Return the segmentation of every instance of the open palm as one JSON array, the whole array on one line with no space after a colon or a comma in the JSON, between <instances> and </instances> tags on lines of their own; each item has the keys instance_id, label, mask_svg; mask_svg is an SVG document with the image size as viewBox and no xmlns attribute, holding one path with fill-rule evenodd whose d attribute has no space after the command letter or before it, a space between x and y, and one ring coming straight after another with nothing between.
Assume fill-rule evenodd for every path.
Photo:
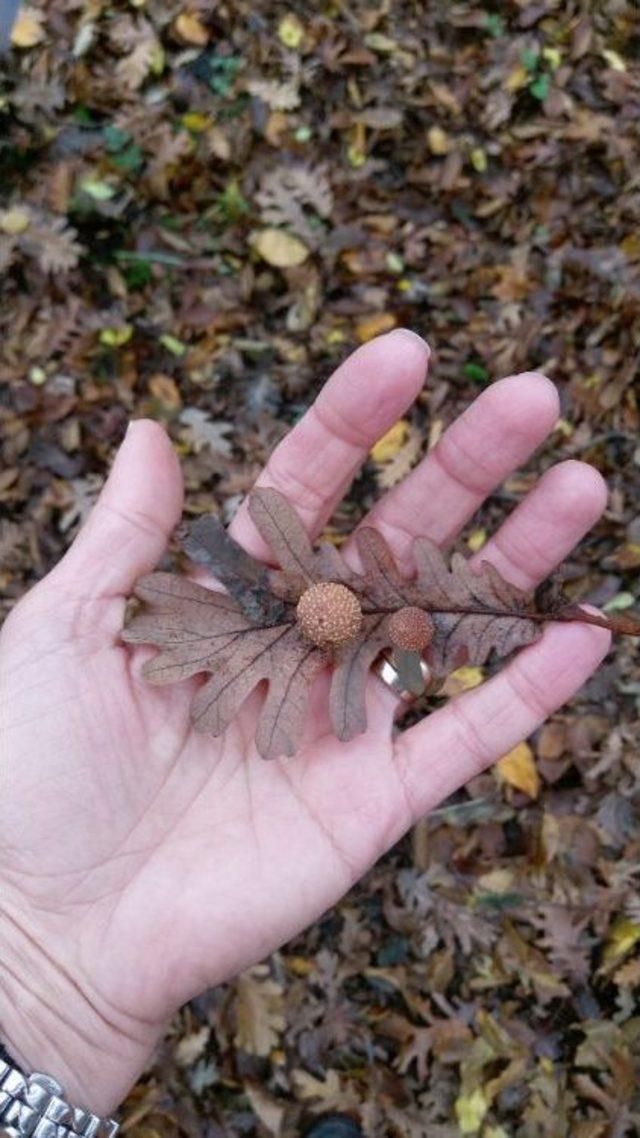
<instances>
[{"instance_id":1,"label":"open palm","mask_svg":"<svg viewBox=\"0 0 640 1138\"><path fill-rule=\"evenodd\" d=\"M92 1105L105 1111L117 1102L147 1058L170 1012L190 996L263 957L331 905L422 814L508 750L578 689L608 649L608 633L587 625L554 625L497 676L401 735L392 728L398 701L374 675L368 684L368 732L345 745L330 735L323 678L312 688L304 746L294 759L263 762L252 744L261 694L256 691L222 739L215 740L190 729L189 704L195 682L154 689L139 678L150 649L127 650L119 641L125 601L137 576L156 565L181 511L181 477L167 436L155 423L140 421L132 425L93 514L63 561L13 610L0 639L4 770L0 884L3 906L4 1003L0 1005L0 1026L23 1062L60 1073L68 1088L94 1087ZM447 545L495 485L525 460L553 426L558 412L556 391L544 377L531 373L497 382L450 428L417 470L375 507L367 522L380 528L407 570L412 538L426 533ZM364 346L338 369L312 408L276 451L259 482L284 490L314 535L322 527L372 443L406 410L424 382L429 350L415 335L400 330ZM603 481L591 467L568 461L550 470L481 552L514 584L528 588L547 575L597 518L606 501ZM232 534L256 556L268 556L243 507L234 521ZM34 1014L32 1036L12 1007L22 999Z\"/></svg>"}]
</instances>

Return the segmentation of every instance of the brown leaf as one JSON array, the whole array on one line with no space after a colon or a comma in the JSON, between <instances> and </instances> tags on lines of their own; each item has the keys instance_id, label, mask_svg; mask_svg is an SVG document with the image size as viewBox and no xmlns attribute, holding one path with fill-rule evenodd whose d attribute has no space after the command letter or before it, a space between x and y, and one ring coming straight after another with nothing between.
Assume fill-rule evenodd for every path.
<instances>
[{"instance_id":1,"label":"brown leaf","mask_svg":"<svg viewBox=\"0 0 640 1138\"><path fill-rule=\"evenodd\" d=\"M476 571L462 555L454 554L448 569L442 551L429 538L420 538L414 544L414 556L418 569L419 604L433 615L435 632L427 654L428 662L438 674L445 674L462 665L482 666L492 651L504 657L515 649L531 643L541 635L541 627L529 615L533 610L533 597L506 582L490 563L484 562Z\"/></svg>"},{"instance_id":2,"label":"brown leaf","mask_svg":"<svg viewBox=\"0 0 640 1138\"><path fill-rule=\"evenodd\" d=\"M299 238L280 229L269 227L261 231L255 235L253 244L259 255L270 265L280 268L293 268L303 263L309 255L309 250Z\"/></svg>"},{"instance_id":3,"label":"brown leaf","mask_svg":"<svg viewBox=\"0 0 640 1138\"><path fill-rule=\"evenodd\" d=\"M311 209L318 218L329 219L333 209L333 196L326 169L323 165L313 166L299 164L291 166L279 166L274 170L268 171L262 178L256 200L260 206L263 222L273 226L288 226L309 248L315 248L321 240L324 229L311 223L306 211Z\"/></svg>"},{"instance_id":4,"label":"brown leaf","mask_svg":"<svg viewBox=\"0 0 640 1138\"><path fill-rule=\"evenodd\" d=\"M236 637L221 666L195 697L192 708L192 717L195 727L201 731L209 731L215 736L222 734L252 690L264 679L269 683L268 695L261 711L256 740L257 749L263 758L274 758L283 754L294 755L305 718L309 683L326 662L323 654L315 647L302 639L294 623L263 629L252 628Z\"/></svg>"},{"instance_id":5,"label":"brown leaf","mask_svg":"<svg viewBox=\"0 0 640 1138\"><path fill-rule=\"evenodd\" d=\"M390 641L386 630L387 617L375 614L365 616L361 637L353 644L342 650L332 678L330 694L330 717L333 730L338 739L346 742L366 730L365 688L371 665Z\"/></svg>"},{"instance_id":6,"label":"brown leaf","mask_svg":"<svg viewBox=\"0 0 640 1138\"><path fill-rule=\"evenodd\" d=\"M191 559L207 566L230 595L211 591L182 578L159 572L139 580L135 594L148 606L129 621L122 637L130 643L155 643L163 650L144 667L144 674L153 684L176 682L204 672L212 675L192 701L192 720L196 729L221 735L250 693L264 681L268 686L256 733L256 748L264 758L294 754L303 730L309 686L317 673L331 661L334 665L330 696L330 716L335 735L344 742L366 730L365 690L371 665L384 650L392 648L389 616L406 606L417 606L429 614L435 631L423 656L436 683L462 665L477 672L493 651L502 657L538 638L546 620L581 620L611 628L620 626L621 619L592 614L565 603L554 587L526 594L504 580L489 562L476 567L456 553L448 564L440 548L427 537L415 540L413 550L417 573L411 580L402 576L381 533L363 526L356 535L364 572L360 576L351 571L338 550L328 543L314 548L295 510L283 495L271 488L254 489L249 498L249 514L280 566L272 571L243 551L214 516L198 518L182 541ZM323 581L343 582L360 598L363 621L353 641L331 653L315 646L298 628L295 607L306 588ZM420 661L417 653L405 653L405 686L418 691ZM625 629L635 628L632 618L623 617Z\"/></svg>"},{"instance_id":7,"label":"brown leaf","mask_svg":"<svg viewBox=\"0 0 640 1138\"><path fill-rule=\"evenodd\" d=\"M236 1004L237 1026L235 1041L238 1047L251 1054L265 1057L278 1044L280 1036L286 1025L284 1014L283 993L280 985L268 977L267 970L264 965L259 965L241 975L236 983Z\"/></svg>"},{"instance_id":8,"label":"brown leaf","mask_svg":"<svg viewBox=\"0 0 640 1138\"><path fill-rule=\"evenodd\" d=\"M260 534L275 556L282 570L300 577L309 585L317 579L314 555L310 540L297 514L285 497L275 490L267 488L252 491L249 501L249 513Z\"/></svg>"},{"instance_id":9,"label":"brown leaf","mask_svg":"<svg viewBox=\"0 0 640 1138\"><path fill-rule=\"evenodd\" d=\"M215 736L222 734L250 693L263 679L269 682L268 695L261 712L256 742L260 754L265 758L295 753L305 716L308 684L326 661L323 653L301 637L291 615L284 612L284 622L257 628L241 611L235 600L223 593L217 593L180 577L164 573L154 573L141 579L136 586L136 596L146 603L146 608L132 617L123 632L123 639L129 643L154 643L164 649L144 666L143 673L148 682L159 684L178 682L202 672L212 672L212 677L197 693L192 704L192 720L196 729L210 732Z\"/></svg>"},{"instance_id":10,"label":"brown leaf","mask_svg":"<svg viewBox=\"0 0 640 1138\"><path fill-rule=\"evenodd\" d=\"M135 594L148 607L132 616L123 631L123 639L129 643L153 643L164 649L144 666L144 674L151 682L159 684L178 682L209 669L221 652L225 651L237 635L253 628L239 610L237 604L225 594L212 591L178 576L166 573L153 573L142 578L136 583Z\"/></svg>"},{"instance_id":11,"label":"brown leaf","mask_svg":"<svg viewBox=\"0 0 640 1138\"><path fill-rule=\"evenodd\" d=\"M183 548L190 558L199 564L205 565L235 599L249 619L259 624L274 624L284 616L284 605L269 592L268 570L249 555L232 539L216 516L209 515L199 518L182 538Z\"/></svg>"},{"instance_id":12,"label":"brown leaf","mask_svg":"<svg viewBox=\"0 0 640 1138\"><path fill-rule=\"evenodd\" d=\"M388 611L393 611L406 605L419 604L418 595L412 583L401 576L386 541L378 531L368 527L363 527L357 533L357 542L365 573L364 580L364 589L371 608L375 611L381 609Z\"/></svg>"}]
</instances>

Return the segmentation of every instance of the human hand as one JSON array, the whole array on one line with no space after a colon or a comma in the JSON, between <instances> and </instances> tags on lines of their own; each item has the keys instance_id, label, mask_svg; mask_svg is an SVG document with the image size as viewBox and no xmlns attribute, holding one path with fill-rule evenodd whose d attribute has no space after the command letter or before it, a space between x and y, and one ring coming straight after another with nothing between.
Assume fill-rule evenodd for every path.
<instances>
[{"instance_id":1,"label":"human hand","mask_svg":"<svg viewBox=\"0 0 640 1138\"><path fill-rule=\"evenodd\" d=\"M120 640L125 600L137 578L156 565L182 510L181 475L168 438L156 423L133 423L91 516L61 563L16 606L0 633L3 758L0 889L2 899L0 1037L20 1062L59 1077L69 1098L103 1113L114 1108L141 1070L172 1011L190 997L267 955L328 908L422 815L529 734L584 683L609 648L609 633L587 624L555 624L487 683L457 698L401 735L392 730L398 701L375 675L368 681L368 731L346 745L334 740L326 719L326 678L312 688L304 747L294 759L263 762L252 745L261 695L255 692L223 739L197 734L190 728L189 707L196 680L166 688L151 688L139 676L151 649L127 649ZM416 470L374 507L366 522L381 529L406 571L413 537L426 534L448 545L490 491L533 452L559 415L556 389L541 375L529 373L494 384L457 420ZM414 334L397 330L359 349L338 369L306 416L277 448L259 482L283 490L314 535L321 529L374 441L405 411L423 385L429 350ZM546 577L597 519L606 502L606 486L593 468L571 460L549 470L481 552L509 581L527 589ZM243 506L232 526L233 536L258 557L267 553Z\"/></svg>"}]
</instances>

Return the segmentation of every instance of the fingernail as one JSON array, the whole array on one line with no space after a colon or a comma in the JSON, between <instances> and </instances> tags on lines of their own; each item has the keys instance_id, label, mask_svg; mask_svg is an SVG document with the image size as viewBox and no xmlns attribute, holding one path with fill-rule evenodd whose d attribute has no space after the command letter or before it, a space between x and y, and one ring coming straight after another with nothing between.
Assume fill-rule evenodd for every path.
<instances>
[{"instance_id":1,"label":"fingernail","mask_svg":"<svg viewBox=\"0 0 640 1138\"><path fill-rule=\"evenodd\" d=\"M424 338L409 328L402 327L397 329L394 329L391 335L400 335L410 340L414 343L419 345L428 357L431 353L430 346Z\"/></svg>"}]
</instances>

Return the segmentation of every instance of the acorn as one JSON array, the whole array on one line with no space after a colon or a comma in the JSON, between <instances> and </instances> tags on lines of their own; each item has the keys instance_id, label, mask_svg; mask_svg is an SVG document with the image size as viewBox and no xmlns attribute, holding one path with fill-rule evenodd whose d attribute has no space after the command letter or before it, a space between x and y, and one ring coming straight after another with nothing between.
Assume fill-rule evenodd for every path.
<instances>
[{"instance_id":1,"label":"acorn","mask_svg":"<svg viewBox=\"0 0 640 1138\"><path fill-rule=\"evenodd\" d=\"M433 620L429 614L416 606L406 606L394 612L389 621L389 634L392 644L399 649L406 652L423 652L433 638L434 628Z\"/></svg>"},{"instance_id":2,"label":"acorn","mask_svg":"<svg viewBox=\"0 0 640 1138\"><path fill-rule=\"evenodd\" d=\"M362 609L358 598L347 586L333 582L321 582L308 587L299 599L296 610L297 621L300 632L317 646L326 650L339 648L344 646L357 637L362 624Z\"/></svg>"}]
</instances>

